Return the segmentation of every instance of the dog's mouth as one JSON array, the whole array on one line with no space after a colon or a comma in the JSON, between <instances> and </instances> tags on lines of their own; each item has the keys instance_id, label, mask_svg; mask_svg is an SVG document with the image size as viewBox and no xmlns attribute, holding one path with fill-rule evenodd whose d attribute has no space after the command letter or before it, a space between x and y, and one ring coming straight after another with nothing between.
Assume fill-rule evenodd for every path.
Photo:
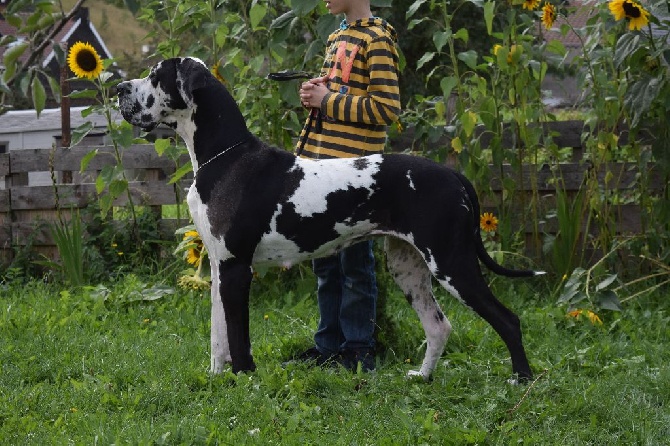
<instances>
[{"instance_id":1,"label":"dog's mouth","mask_svg":"<svg viewBox=\"0 0 670 446\"><path fill-rule=\"evenodd\" d=\"M124 119L133 126L139 127L143 130L149 132L155 129L158 125L150 114L144 114L138 109L139 107L132 105L133 102L123 97L119 97L119 110Z\"/></svg>"}]
</instances>

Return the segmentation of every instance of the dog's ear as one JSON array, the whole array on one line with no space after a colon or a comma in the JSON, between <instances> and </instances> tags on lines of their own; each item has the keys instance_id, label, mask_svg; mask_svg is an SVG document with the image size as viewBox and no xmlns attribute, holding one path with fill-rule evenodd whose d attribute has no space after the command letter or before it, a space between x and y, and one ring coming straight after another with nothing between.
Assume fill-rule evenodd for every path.
<instances>
[{"instance_id":1,"label":"dog's ear","mask_svg":"<svg viewBox=\"0 0 670 446\"><path fill-rule=\"evenodd\" d=\"M182 83L182 89L186 99L192 102L195 91L206 87L216 86L219 82L209 71L205 64L198 59L190 58L179 59L178 65L174 68L177 70L178 77Z\"/></svg>"}]
</instances>

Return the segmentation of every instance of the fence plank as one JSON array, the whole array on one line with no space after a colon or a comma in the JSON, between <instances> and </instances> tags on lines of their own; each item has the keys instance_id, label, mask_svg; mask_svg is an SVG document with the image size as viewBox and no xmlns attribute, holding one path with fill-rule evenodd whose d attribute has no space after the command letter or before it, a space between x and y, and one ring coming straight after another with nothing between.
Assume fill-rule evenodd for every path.
<instances>
[{"instance_id":1,"label":"fence plank","mask_svg":"<svg viewBox=\"0 0 670 446\"><path fill-rule=\"evenodd\" d=\"M87 170L100 170L107 165L116 164L113 146L103 146L81 147L77 146L72 148L38 149L27 149L10 151L12 172L17 173L41 171L49 171L50 159L53 159L53 171L80 171L82 158L92 151L97 151L97 155L88 163ZM166 157L159 156L156 152L153 145L134 145L122 151L122 164L125 169L159 169L172 173L175 169L174 162ZM182 164L188 160L188 156L184 156L179 160Z\"/></svg>"},{"instance_id":2,"label":"fence plank","mask_svg":"<svg viewBox=\"0 0 670 446\"><path fill-rule=\"evenodd\" d=\"M495 192L503 189L501 178L510 178L518 182L517 189L528 191L536 189L540 192L550 192L556 190L556 181L563 184L566 191L577 191L583 183L587 174L596 175L599 184L605 185L606 181L609 188L622 190L636 187L639 183L640 170L635 163L608 163L603 165L596 171L587 164L581 163L565 163L553 166L545 165L540 166L524 165L519 173L515 173L510 165L502 165L502 172L492 169L491 181L490 186ZM649 164L646 170L649 182L648 186L650 190L659 191L665 186L660 170Z\"/></svg>"}]
</instances>

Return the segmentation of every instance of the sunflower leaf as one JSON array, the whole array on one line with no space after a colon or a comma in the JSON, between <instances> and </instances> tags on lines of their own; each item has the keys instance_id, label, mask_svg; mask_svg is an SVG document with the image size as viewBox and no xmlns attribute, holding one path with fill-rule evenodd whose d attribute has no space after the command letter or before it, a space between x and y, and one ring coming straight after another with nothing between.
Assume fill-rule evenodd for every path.
<instances>
[{"instance_id":1,"label":"sunflower leaf","mask_svg":"<svg viewBox=\"0 0 670 446\"><path fill-rule=\"evenodd\" d=\"M67 96L73 99L83 99L81 98L90 99L95 98L97 95L97 91L95 90L90 90L86 89L88 90L76 90Z\"/></svg>"},{"instance_id":2,"label":"sunflower leaf","mask_svg":"<svg viewBox=\"0 0 670 446\"><path fill-rule=\"evenodd\" d=\"M71 138L71 147L75 146L93 129L93 125L91 121L87 121L72 131Z\"/></svg>"},{"instance_id":3,"label":"sunflower leaf","mask_svg":"<svg viewBox=\"0 0 670 446\"><path fill-rule=\"evenodd\" d=\"M416 0L408 9L406 13L406 18L408 18L412 17L426 0Z\"/></svg>"},{"instance_id":4,"label":"sunflower leaf","mask_svg":"<svg viewBox=\"0 0 670 446\"><path fill-rule=\"evenodd\" d=\"M44 108L46 103L46 94L45 89L38 77L34 75L31 87L33 106L34 104L38 119L40 114Z\"/></svg>"}]
</instances>

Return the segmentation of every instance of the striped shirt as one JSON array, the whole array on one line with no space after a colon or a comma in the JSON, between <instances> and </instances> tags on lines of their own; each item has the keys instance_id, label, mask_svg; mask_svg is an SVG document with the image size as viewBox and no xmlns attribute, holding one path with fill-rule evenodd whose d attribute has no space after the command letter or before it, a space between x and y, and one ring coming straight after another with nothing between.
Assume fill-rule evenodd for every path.
<instances>
[{"instance_id":1,"label":"striped shirt","mask_svg":"<svg viewBox=\"0 0 670 446\"><path fill-rule=\"evenodd\" d=\"M312 119L308 118L299 138L297 147L303 157L319 159L354 157L383 151L386 139L387 126L397 120L400 109L398 78L398 54L396 48L397 34L391 25L379 18L370 18L346 24L329 36L326 54L321 76L328 75L329 81L327 85L330 91L323 99L319 113L313 112Z\"/></svg>"}]
</instances>

